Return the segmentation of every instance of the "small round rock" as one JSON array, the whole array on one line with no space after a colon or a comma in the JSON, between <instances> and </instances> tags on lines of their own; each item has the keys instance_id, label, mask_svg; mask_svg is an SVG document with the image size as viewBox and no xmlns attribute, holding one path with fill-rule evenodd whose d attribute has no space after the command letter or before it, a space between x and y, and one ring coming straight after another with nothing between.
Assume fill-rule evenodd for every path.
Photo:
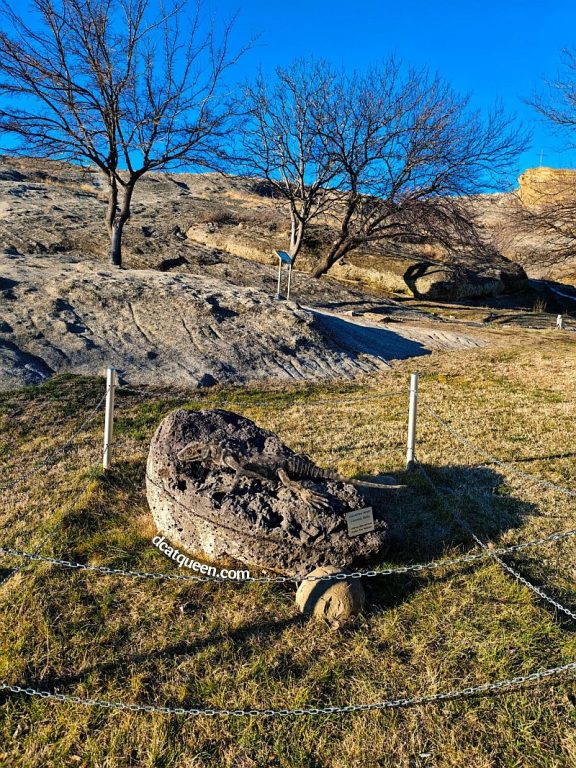
<instances>
[{"instance_id":1,"label":"small round rock","mask_svg":"<svg viewBox=\"0 0 576 768\"><path fill-rule=\"evenodd\" d=\"M336 628L348 622L362 611L365 601L365 594L361 581L357 579L328 580L322 581L309 579L301 582L296 593L296 603L301 612L316 619L323 619ZM348 572L344 569L333 566L325 566L314 569L308 576L323 576Z\"/></svg>"}]
</instances>

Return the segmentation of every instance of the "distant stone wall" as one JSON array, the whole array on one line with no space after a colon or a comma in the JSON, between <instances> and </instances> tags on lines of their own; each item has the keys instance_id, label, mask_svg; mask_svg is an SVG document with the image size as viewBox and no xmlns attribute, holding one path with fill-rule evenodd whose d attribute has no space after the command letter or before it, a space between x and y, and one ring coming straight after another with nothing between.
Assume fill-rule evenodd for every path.
<instances>
[{"instance_id":1,"label":"distant stone wall","mask_svg":"<svg viewBox=\"0 0 576 768\"><path fill-rule=\"evenodd\" d=\"M529 168L519 177L519 197L526 207L542 207L552 203L572 200L576 201L576 170L566 169L557 169L545 167Z\"/></svg>"},{"instance_id":2,"label":"distant stone wall","mask_svg":"<svg viewBox=\"0 0 576 768\"><path fill-rule=\"evenodd\" d=\"M236 256L258 262L262 264L277 265L278 259L274 256L272 242L258 237L252 233L247 234L235 232L233 227L217 228L211 231L204 226L193 226L188 229L186 233L187 238L210 248L219 249Z\"/></svg>"}]
</instances>

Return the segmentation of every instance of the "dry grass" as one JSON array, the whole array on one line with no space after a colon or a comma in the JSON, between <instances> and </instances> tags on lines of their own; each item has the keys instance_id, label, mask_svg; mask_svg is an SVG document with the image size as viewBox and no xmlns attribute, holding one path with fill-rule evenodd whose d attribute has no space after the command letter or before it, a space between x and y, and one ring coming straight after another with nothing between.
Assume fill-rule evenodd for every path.
<instances>
[{"instance_id":1,"label":"dry grass","mask_svg":"<svg viewBox=\"0 0 576 768\"><path fill-rule=\"evenodd\" d=\"M151 583L71 572L48 566L26 566L0 590L0 679L80 695L134 702L215 707L296 707L321 703L343 704L430 693L526 673L576 659L576 627L558 618L493 565L486 563L409 577L372 579L368 584L368 609L355 626L336 632L300 619L295 609L292 586ZM37 766L264 768L340 768L470 766L474 768L573 766L576 762L576 684L566 679L508 694L383 713L261 720L185 719L91 709L12 696L1 699L0 766L30 768ZM104 477L97 468L102 426L99 418L59 464L3 494L3 542L32 549L51 531L42 551L97 563L166 571L171 565L149 544L154 531L142 490L144 459L149 438L162 416L181 404L199 408L197 398L168 392L164 397L119 396L115 471ZM574 344L567 335L515 334L510 347L420 358L422 397L472 440L526 471L576 489ZM210 392L203 405L233 400L234 409L277 431L289 445L348 475L389 472L402 476L407 397L345 402L348 396L403 390L415 361L407 361L370 386L314 387L296 390ZM419 455L438 484L461 491L460 510L477 531L499 543L523 540L576 525L573 501L489 465L443 430L421 410ZM45 455L81 422L102 389L102 381L62 377L36 389L0 397L0 483ZM388 562L403 563L469 550L471 544L449 515L453 497L436 498L418 475L405 477L408 488L386 512L396 540ZM574 609L576 549L573 541L523 553L516 566Z\"/></svg>"}]
</instances>

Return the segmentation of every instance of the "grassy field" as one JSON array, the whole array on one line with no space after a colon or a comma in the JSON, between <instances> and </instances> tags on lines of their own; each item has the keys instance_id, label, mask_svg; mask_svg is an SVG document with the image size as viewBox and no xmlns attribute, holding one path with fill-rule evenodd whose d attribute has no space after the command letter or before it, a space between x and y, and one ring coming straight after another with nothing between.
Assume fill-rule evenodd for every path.
<instances>
[{"instance_id":1,"label":"grassy field","mask_svg":"<svg viewBox=\"0 0 576 768\"><path fill-rule=\"evenodd\" d=\"M355 624L339 631L301 619L294 605L294 585L152 582L81 572L2 558L0 576L20 568L0 589L0 681L87 697L188 707L277 708L359 703L429 694L521 675L576 660L576 627L489 561L402 576L366 580L368 608ZM422 399L471 440L521 470L576 490L576 341L566 334L510 332L508 346L437 355L399 364L392 373L363 384L284 390L220 390L200 398L192 393L118 394L114 471L104 476L98 467L103 427L100 413L60 460L1 493L3 544L85 562L143 570L177 570L150 544L155 532L143 490L145 458L150 438L161 418L177 406L204 407L224 403L279 433L286 443L347 476L391 473L407 486L392 502L381 502L395 539L384 565L417 562L474 550L473 544L451 517L454 508L487 540L508 544L576 526L574 500L492 465L441 427L423 407L420 412L418 456L441 491L434 494L420 474L403 473L408 372L419 367ZM340 768L469 766L475 768L576 766L576 682L569 676L502 694L384 712L263 719L184 718L96 709L0 693L0 767L140 766L160 768ZM71 435L103 393L103 380L59 377L40 387L0 396L0 486L30 469ZM576 541L572 539L521 553L510 562L573 611L576 607ZM393 395L378 400L364 397L376 393Z\"/></svg>"}]
</instances>

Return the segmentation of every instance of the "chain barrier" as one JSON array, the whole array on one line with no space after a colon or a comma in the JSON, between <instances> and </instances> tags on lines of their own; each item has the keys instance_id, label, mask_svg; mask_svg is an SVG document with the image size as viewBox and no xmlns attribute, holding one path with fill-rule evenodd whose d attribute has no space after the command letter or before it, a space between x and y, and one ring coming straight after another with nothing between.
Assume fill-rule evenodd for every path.
<instances>
[{"instance_id":1,"label":"chain barrier","mask_svg":"<svg viewBox=\"0 0 576 768\"><path fill-rule=\"evenodd\" d=\"M15 463L4 466L0 478L0 494L4 491L8 491L15 487L29 477L34 476L35 472L31 473L30 466L29 457L25 457L19 456L19 460ZM93 445L93 438L86 433L84 437L77 436L75 443L75 448L79 448ZM6 486L1 484L6 479ZM42 469L42 462L39 467ZM13 440L16 442L17 438Z\"/></svg>"},{"instance_id":2,"label":"chain barrier","mask_svg":"<svg viewBox=\"0 0 576 768\"><path fill-rule=\"evenodd\" d=\"M474 443L445 421L433 408L420 398L419 403L443 428L460 442L482 456L488 461L505 469L519 477L539 485L572 497L576 497L576 492L547 480L523 471L510 464L492 455ZM290 403L288 407L294 407L298 405L326 405L343 404L403 396L408 393L402 391L387 393L381 393L363 396L357 396L317 400L312 402L300 403L298 401ZM272 400L255 403L241 403L231 400L224 400L220 402L209 403L213 407L233 406L250 407L286 406L285 402ZM128 391L151 397L151 393L131 387L123 387L117 390L121 393ZM153 393L152 396L167 396L166 393Z\"/></svg>"},{"instance_id":3,"label":"chain barrier","mask_svg":"<svg viewBox=\"0 0 576 768\"><path fill-rule=\"evenodd\" d=\"M52 525L37 545L33 552L27 553L26 559L41 559L43 556L39 554L42 548L54 532L55 525ZM72 502L65 508L64 515L73 510L87 490L88 484L75 494ZM8 572L0 581L0 588L23 569L24 563ZM20 557L14 553L20 550L11 550L7 547L5 551L0 548L0 555L5 554L8 556Z\"/></svg>"},{"instance_id":4,"label":"chain barrier","mask_svg":"<svg viewBox=\"0 0 576 768\"><path fill-rule=\"evenodd\" d=\"M466 530L476 543L485 550L488 550L491 558L496 561L501 568L543 600L547 602L576 622L576 613L561 604L545 592L542 587L538 587L527 579L518 571L507 563L494 550L490 551L486 543L480 539L463 519L457 516L457 522ZM452 489L447 490L452 495L457 495ZM481 503L482 508L486 511L486 505Z\"/></svg>"},{"instance_id":5,"label":"chain barrier","mask_svg":"<svg viewBox=\"0 0 576 768\"><path fill-rule=\"evenodd\" d=\"M230 399L219 400L217 396L214 401L206 402L206 405L216 408L227 406L246 407L267 407L272 406L285 407L327 405L334 405L383 399L404 396L408 396L408 391L400 391L362 395L344 395L310 401L301 401L297 400L287 403L285 399L267 400L256 402L240 402ZM116 389L117 394L135 393L143 395L149 399L156 397L170 398L175 396L169 393L160 391L152 392L127 386L123 386ZM195 398L184 393L178 398L203 404L204 400ZM208 401L209 394L206 398Z\"/></svg>"},{"instance_id":6,"label":"chain barrier","mask_svg":"<svg viewBox=\"0 0 576 768\"><path fill-rule=\"evenodd\" d=\"M522 478L544 487L551 489L568 496L576 497L576 491L564 487L556 484L543 478L538 477L518 469L509 463L495 457L471 441L454 428L434 411L425 401L420 400L419 403L444 429L461 443L471 448L472 450L481 455L491 463L495 464Z\"/></svg>"},{"instance_id":7,"label":"chain barrier","mask_svg":"<svg viewBox=\"0 0 576 768\"><path fill-rule=\"evenodd\" d=\"M260 583L284 583L291 582L345 580L417 573L427 570L436 570L457 565L472 563L489 558L491 554L506 555L526 549L564 540L576 536L576 528L568 531L558 532L545 537L505 547L488 549L452 558L394 567L341 573L318 576L252 576L237 582L217 576L186 575L178 573L134 571L67 560L9 547L0 547L0 556L16 557L31 561L44 562L52 565L80 571L87 571L105 574L143 579L174 581L214 582L239 583L245 582Z\"/></svg>"},{"instance_id":8,"label":"chain barrier","mask_svg":"<svg viewBox=\"0 0 576 768\"><path fill-rule=\"evenodd\" d=\"M109 390L107 389L84 421L81 424L70 436L64 443L26 473L1 486L0 484L0 491L7 490L15 486L38 473L43 468L54 464L59 456L65 453L74 441L94 419L105 401Z\"/></svg>"},{"instance_id":9,"label":"chain barrier","mask_svg":"<svg viewBox=\"0 0 576 768\"><path fill-rule=\"evenodd\" d=\"M559 666L504 680L424 696L391 699L369 703L338 706L333 705L292 709L217 709L206 707L189 708L139 704L75 696L4 683L0 683L0 691L66 703L134 712L188 716L266 717L278 716L325 715L390 709L432 704L465 699L475 696L513 689L528 683L538 682L576 671L576 661ZM532 584L499 557L531 547L563 540L576 535L576 529L556 533L527 542L499 548L489 546L478 537L455 511L451 509L454 519L473 539L482 551L449 559L385 569L379 569L313 577L275 576L250 577L244 581L281 583L287 582L343 580L352 578L373 577L381 575L404 574L440 568L492 558L520 582L575 620L576 615L549 596L540 588ZM0 547L1 554L73 569L138 578L175 581L217 582L230 581L217 576L213 577L123 570L65 560L7 547ZM576 493L550 482L523 472L493 457L456 432L423 402L423 407L444 427L460 440L498 465L508 468L520 476L572 496ZM5 489L36 473L40 468L52 462L54 457L65 451L75 438L94 417L106 398L106 392L91 414L60 449L34 468L31 472L0 489ZM399 396L406 393L401 392L348 399L350 402ZM417 466L436 494L442 495L422 465L417 461ZM263 405L287 405L274 400L267 403L233 404L259 407ZM313 403L322 404L339 402L337 399ZM38 550L49 536L50 531L40 544ZM86 489L74 501L72 508Z\"/></svg>"},{"instance_id":10,"label":"chain barrier","mask_svg":"<svg viewBox=\"0 0 576 768\"><path fill-rule=\"evenodd\" d=\"M269 583L301 582L308 580L328 581L413 573L475 562L490 557L509 554L528 548L564 540L576 535L576 528L566 531L558 532L530 541L500 548L487 547L479 540L474 539L483 551L468 554L453 558L390 568L338 573L319 577L273 576L251 577L245 581ZM0 547L0 555L22 558L32 561L41 561L54 565L68 568L136 578L207 582L212 581L231 581L217 576L213 577L185 575L162 572L145 572L111 568L46 556L38 554L38 549L46 542L44 538L38 548L33 552L7 547ZM104 394L89 416L58 451L63 452L92 419L105 401L108 389ZM479 451L484 452L454 430L425 403L421 403L434 418L457 437ZM403 392L376 394L372 398L393 397L406 394ZM13 484L31 475L47 463L48 459L25 476L15 480ZM434 490L439 493L420 463L417 464ZM497 463L509 466L486 453L485 455ZM160 487L150 476L146 474L147 480ZM525 473L519 473L532 479L539 480ZM1 491L10 486L0 486ZM10 578L10 573L0 584ZM364 400L368 398L362 397L353 400ZM337 399L323 402L338 402ZM273 400L268 403L280 404ZM133 390L141 393L145 390ZM85 488L79 495L84 493Z\"/></svg>"},{"instance_id":11,"label":"chain barrier","mask_svg":"<svg viewBox=\"0 0 576 768\"><path fill-rule=\"evenodd\" d=\"M505 562L496 554L490 555L499 565L519 582L534 593L540 598L552 605L555 608L566 615L574 621L576 621L576 613L561 604L549 595L541 588L527 580L522 574Z\"/></svg>"},{"instance_id":12,"label":"chain barrier","mask_svg":"<svg viewBox=\"0 0 576 768\"><path fill-rule=\"evenodd\" d=\"M0 491L4 491L33 476L41 469L55 463L57 457L65 452L76 438L95 417L105 400L108 393L108 388L105 393L87 417L68 439L67 441L31 470L8 483L4 485L0 486ZM10 570L0 581L0 588L4 585L18 573L22 571L22 565ZM50 528L46 534L41 540L32 554L36 556L53 533L53 528ZM85 492L86 488L83 488L75 497L68 510L72 509Z\"/></svg>"},{"instance_id":13,"label":"chain barrier","mask_svg":"<svg viewBox=\"0 0 576 768\"><path fill-rule=\"evenodd\" d=\"M337 706L333 705L292 709L219 709L204 707L187 708L162 705L148 705L74 696L66 694L39 690L0 682L0 690L55 701L107 709L183 716L280 717L311 715L328 715L412 707L466 699L471 697L513 689L528 683L537 682L556 677L564 673L576 671L576 661L559 666L537 671L526 675L465 688L416 697L391 699L369 703Z\"/></svg>"},{"instance_id":14,"label":"chain barrier","mask_svg":"<svg viewBox=\"0 0 576 768\"><path fill-rule=\"evenodd\" d=\"M482 550L502 568L535 594L569 617L576 621L576 613L561 604L545 592L542 588L535 585L530 582L515 569L506 563L500 556L500 554L507 554L498 552L477 536L470 526L453 507L450 507L450 513L459 526L467 533ZM435 492L437 496L441 498L441 494L430 476L419 462L416 463L422 475ZM456 492L451 489L445 489L451 495L457 496ZM481 506L486 509L485 505Z\"/></svg>"}]
</instances>

